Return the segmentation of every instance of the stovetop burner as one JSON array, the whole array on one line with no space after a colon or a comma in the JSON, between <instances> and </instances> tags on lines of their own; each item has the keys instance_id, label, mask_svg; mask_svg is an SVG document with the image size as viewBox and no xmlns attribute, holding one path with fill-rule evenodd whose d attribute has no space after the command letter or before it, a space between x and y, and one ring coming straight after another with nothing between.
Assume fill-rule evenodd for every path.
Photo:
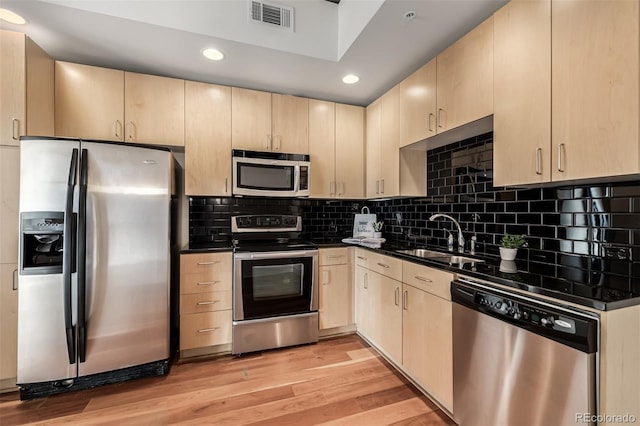
<instances>
[{"instance_id":1,"label":"stovetop burner","mask_svg":"<svg viewBox=\"0 0 640 426\"><path fill-rule=\"evenodd\" d=\"M231 217L232 241L235 252L247 252L254 251L258 252L275 251L300 250L308 250L317 249L317 245L299 238L302 228L302 220L301 216L291 215L244 215Z\"/></svg>"}]
</instances>

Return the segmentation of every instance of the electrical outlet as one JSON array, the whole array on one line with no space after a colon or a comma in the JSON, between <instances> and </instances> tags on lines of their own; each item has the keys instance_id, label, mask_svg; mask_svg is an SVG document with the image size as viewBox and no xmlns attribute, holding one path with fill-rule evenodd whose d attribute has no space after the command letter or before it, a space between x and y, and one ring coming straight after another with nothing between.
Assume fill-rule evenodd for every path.
<instances>
[{"instance_id":1,"label":"electrical outlet","mask_svg":"<svg viewBox=\"0 0 640 426\"><path fill-rule=\"evenodd\" d=\"M631 261L632 253L630 247L622 246L603 246L603 256L605 259L616 260L624 260Z\"/></svg>"}]
</instances>

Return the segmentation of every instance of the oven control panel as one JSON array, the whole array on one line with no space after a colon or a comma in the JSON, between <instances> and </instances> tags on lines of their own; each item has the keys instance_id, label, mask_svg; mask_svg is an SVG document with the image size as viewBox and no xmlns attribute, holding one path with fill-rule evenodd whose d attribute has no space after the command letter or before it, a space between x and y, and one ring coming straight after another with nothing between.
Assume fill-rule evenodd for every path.
<instances>
[{"instance_id":1,"label":"oven control panel","mask_svg":"<svg viewBox=\"0 0 640 426\"><path fill-rule=\"evenodd\" d=\"M488 311L499 315L517 320L522 323L528 323L532 325L545 327L565 333L576 334L576 326L574 320L558 313L548 311L506 298L491 294L476 292L475 299L475 303L483 307Z\"/></svg>"}]
</instances>

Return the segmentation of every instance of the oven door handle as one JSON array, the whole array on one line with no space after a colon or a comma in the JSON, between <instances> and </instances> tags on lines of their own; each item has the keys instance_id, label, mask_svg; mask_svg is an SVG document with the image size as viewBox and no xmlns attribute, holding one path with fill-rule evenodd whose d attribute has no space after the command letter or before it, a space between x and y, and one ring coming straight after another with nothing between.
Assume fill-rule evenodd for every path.
<instances>
[{"instance_id":1,"label":"oven door handle","mask_svg":"<svg viewBox=\"0 0 640 426\"><path fill-rule=\"evenodd\" d=\"M312 250L308 251L306 250L304 251L282 251L276 252L254 253L246 253L236 254L236 258L245 259L257 260L266 259L289 258L296 257L307 257L317 255L317 250Z\"/></svg>"}]
</instances>

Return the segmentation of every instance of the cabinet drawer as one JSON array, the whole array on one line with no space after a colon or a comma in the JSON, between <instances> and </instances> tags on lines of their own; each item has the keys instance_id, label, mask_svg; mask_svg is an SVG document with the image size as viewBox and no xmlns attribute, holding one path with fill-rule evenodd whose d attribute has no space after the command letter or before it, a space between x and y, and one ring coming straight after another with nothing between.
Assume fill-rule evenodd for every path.
<instances>
[{"instance_id":1,"label":"cabinet drawer","mask_svg":"<svg viewBox=\"0 0 640 426\"><path fill-rule=\"evenodd\" d=\"M402 282L440 297L447 300L451 300L450 291L450 284L455 276L454 274L414 263L412 262L404 261L402 269Z\"/></svg>"},{"instance_id":2,"label":"cabinet drawer","mask_svg":"<svg viewBox=\"0 0 640 426\"><path fill-rule=\"evenodd\" d=\"M203 293L184 294L180 296L180 315L196 313L228 310L232 308L232 290L226 291L219 291Z\"/></svg>"},{"instance_id":3,"label":"cabinet drawer","mask_svg":"<svg viewBox=\"0 0 640 426\"><path fill-rule=\"evenodd\" d=\"M222 311L190 314L186 315L181 315L180 319L181 323L180 328L180 349L184 350L215 345L226 344L231 343L232 310L228 310Z\"/></svg>"},{"instance_id":4,"label":"cabinet drawer","mask_svg":"<svg viewBox=\"0 0 640 426\"><path fill-rule=\"evenodd\" d=\"M342 247L341 248L337 248L319 249L319 265L324 266L345 264L349 264L349 247Z\"/></svg>"},{"instance_id":5,"label":"cabinet drawer","mask_svg":"<svg viewBox=\"0 0 640 426\"><path fill-rule=\"evenodd\" d=\"M402 277L402 260L370 251L359 249L356 253L356 264L398 281L401 281Z\"/></svg>"},{"instance_id":6,"label":"cabinet drawer","mask_svg":"<svg viewBox=\"0 0 640 426\"><path fill-rule=\"evenodd\" d=\"M224 253L186 254L180 256L180 294L201 293L215 291L225 291L231 289L232 253Z\"/></svg>"}]
</instances>

